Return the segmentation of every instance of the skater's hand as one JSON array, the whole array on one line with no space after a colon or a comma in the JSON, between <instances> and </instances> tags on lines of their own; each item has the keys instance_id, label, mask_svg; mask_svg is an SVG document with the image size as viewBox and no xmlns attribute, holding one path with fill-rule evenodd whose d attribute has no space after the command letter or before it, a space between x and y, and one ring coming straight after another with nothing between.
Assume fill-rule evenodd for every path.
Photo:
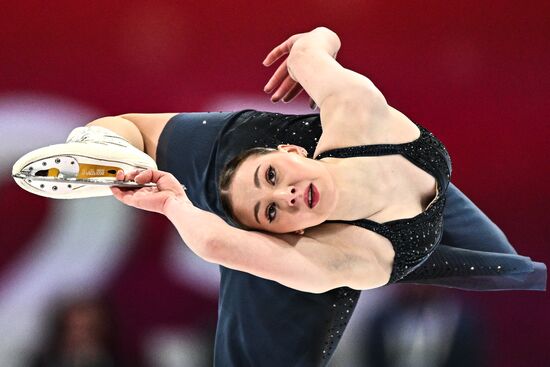
<instances>
[{"instance_id":1,"label":"skater's hand","mask_svg":"<svg viewBox=\"0 0 550 367\"><path fill-rule=\"evenodd\" d=\"M296 42L298 40L308 33L300 33L292 36L271 50L264 60L263 65L268 67L278 60L284 57L283 61L271 77L263 89L267 94L271 94L271 102L277 102L281 100L284 102L289 102L296 98L304 89L299 83L292 78L288 70L287 63L287 56ZM312 109L316 108L315 102L310 98L309 104ZM338 50L335 50L332 54L333 58L336 58Z\"/></svg>"},{"instance_id":2,"label":"skater's hand","mask_svg":"<svg viewBox=\"0 0 550 367\"><path fill-rule=\"evenodd\" d=\"M272 102L277 102L281 100L284 102L289 102L301 93L303 89L301 85L294 80L293 80L288 71L286 57L279 66L265 86L264 91L269 94L272 94L271 98ZM262 64L267 67L271 66L277 60L289 54L294 44L303 34L297 34L292 36L269 52Z\"/></svg>"},{"instance_id":3,"label":"skater's hand","mask_svg":"<svg viewBox=\"0 0 550 367\"><path fill-rule=\"evenodd\" d=\"M139 184L151 183L155 183L157 187L144 187L137 189L133 189L114 187L110 187L116 199L127 205L149 211L165 214L166 204L171 200L177 200L189 205L192 205L179 181L171 173L155 170L147 170L143 171L134 171L125 175L123 171L117 171L116 180L132 180Z\"/></svg>"}]
</instances>

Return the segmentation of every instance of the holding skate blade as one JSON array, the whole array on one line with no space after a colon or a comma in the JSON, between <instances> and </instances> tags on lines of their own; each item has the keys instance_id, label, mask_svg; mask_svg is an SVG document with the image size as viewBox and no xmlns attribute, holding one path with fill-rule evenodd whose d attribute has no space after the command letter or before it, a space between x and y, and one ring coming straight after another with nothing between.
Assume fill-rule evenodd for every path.
<instances>
[{"instance_id":1,"label":"holding skate blade","mask_svg":"<svg viewBox=\"0 0 550 367\"><path fill-rule=\"evenodd\" d=\"M12 177L16 179L20 179L26 181L28 184L37 183L40 188L44 189L47 184L55 185L67 185L67 188L73 190L78 188L79 185L115 186L118 187L134 188L151 187L156 187L156 184L152 183L139 184L134 181L128 181L114 180L106 178L96 178L84 179L60 177L51 177L29 176L21 173L19 174L13 174ZM60 190L59 186L55 188L52 187L52 191Z\"/></svg>"},{"instance_id":2,"label":"holding skate blade","mask_svg":"<svg viewBox=\"0 0 550 367\"><path fill-rule=\"evenodd\" d=\"M157 187L151 183L138 184L132 181L124 181L115 179L117 171L129 172L135 170L156 169L156 165L153 159L141 151L132 146L125 140L110 130L94 126L74 129L65 143L47 146L30 152L21 157L14 165L12 171L12 177L20 187L36 195L58 199L71 199L113 195L109 187L116 186L137 189L143 187Z\"/></svg>"}]
</instances>

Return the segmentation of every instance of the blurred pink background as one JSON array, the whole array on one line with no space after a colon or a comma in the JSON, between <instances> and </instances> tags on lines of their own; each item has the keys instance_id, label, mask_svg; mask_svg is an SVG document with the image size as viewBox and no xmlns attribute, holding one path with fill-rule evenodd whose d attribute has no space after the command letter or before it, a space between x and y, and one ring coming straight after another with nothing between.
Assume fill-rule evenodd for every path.
<instances>
[{"instance_id":1,"label":"blurred pink background","mask_svg":"<svg viewBox=\"0 0 550 367\"><path fill-rule=\"evenodd\" d=\"M548 154L550 130L550 1L285 1L265 3L237 0L224 2L156 1L80 1L4 1L0 15L0 328L0 366L25 365L24 356L35 352L46 337L49 311L62 299L99 297L107 300L116 322L115 340L123 357L130 366L208 363L217 313L217 267L197 260L180 242L167 220L157 215L133 211L108 198L98 200L50 201L21 191L10 179L11 166L18 157L36 147L63 141L70 130L99 116L135 112L207 111L246 108L307 112L305 98L288 105L272 105L261 89L273 71L260 65L269 50L292 34L323 25L337 31L343 43L338 58L343 65L370 77L385 95L389 103L434 132L445 143L453 159L453 182L502 228L519 253L550 265L549 186ZM550 366L550 298L547 292L452 293L472 308L485 327L487 366ZM366 292L361 296L367 302L376 297L387 299L387 291ZM368 305L357 312L371 313Z\"/></svg>"}]
</instances>

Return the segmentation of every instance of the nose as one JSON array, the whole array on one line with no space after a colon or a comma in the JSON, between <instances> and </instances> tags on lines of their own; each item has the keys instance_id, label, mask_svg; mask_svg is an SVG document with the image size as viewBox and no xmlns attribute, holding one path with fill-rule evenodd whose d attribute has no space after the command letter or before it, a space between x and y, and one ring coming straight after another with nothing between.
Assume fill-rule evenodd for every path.
<instances>
[{"instance_id":1,"label":"nose","mask_svg":"<svg viewBox=\"0 0 550 367\"><path fill-rule=\"evenodd\" d=\"M276 201L282 201L289 205L290 206L294 206L296 203L296 189L294 186L290 186L283 189L277 190L274 194Z\"/></svg>"}]
</instances>

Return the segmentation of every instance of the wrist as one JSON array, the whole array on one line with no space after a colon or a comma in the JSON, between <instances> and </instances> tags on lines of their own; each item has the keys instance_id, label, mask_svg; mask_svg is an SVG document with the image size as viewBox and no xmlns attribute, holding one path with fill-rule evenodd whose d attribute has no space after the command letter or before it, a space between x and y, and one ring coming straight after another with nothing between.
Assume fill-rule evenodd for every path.
<instances>
[{"instance_id":1,"label":"wrist","mask_svg":"<svg viewBox=\"0 0 550 367\"><path fill-rule=\"evenodd\" d=\"M341 42L339 37L335 32L328 28L324 27L318 27L314 29L314 33L315 32L319 34L322 34L322 36L326 41L329 46L328 52L332 54L334 54L338 52L341 46Z\"/></svg>"},{"instance_id":2,"label":"wrist","mask_svg":"<svg viewBox=\"0 0 550 367\"><path fill-rule=\"evenodd\" d=\"M186 197L184 198L177 196L171 196L167 198L164 204L162 213L169 219L172 220L178 214L182 215L182 212L197 210L192 204Z\"/></svg>"},{"instance_id":3,"label":"wrist","mask_svg":"<svg viewBox=\"0 0 550 367\"><path fill-rule=\"evenodd\" d=\"M340 40L337 34L331 30L325 27L317 27L300 38L295 42L291 50L300 51L304 51L313 49L316 50L322 50L328 53L332 56L336 55L340 48L341 44Z\"/></svg>"}]
</instances>

